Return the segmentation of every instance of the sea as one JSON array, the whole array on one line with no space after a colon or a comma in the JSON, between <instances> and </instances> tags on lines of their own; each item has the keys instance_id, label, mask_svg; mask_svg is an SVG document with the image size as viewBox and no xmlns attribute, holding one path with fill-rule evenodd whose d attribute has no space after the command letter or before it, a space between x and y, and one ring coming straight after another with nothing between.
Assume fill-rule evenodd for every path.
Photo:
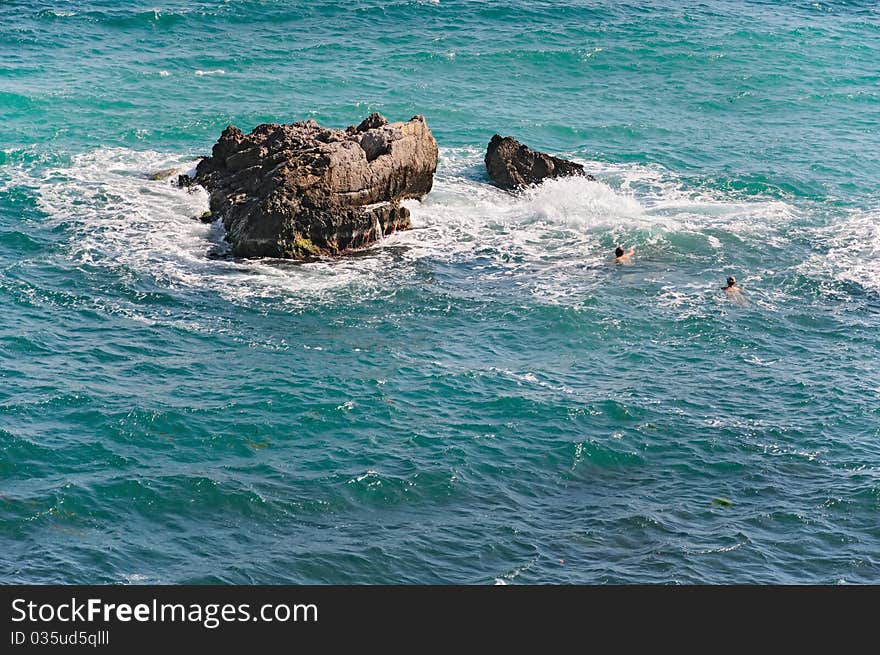
<instances>
[{"instance_id":1,"label":"sea","mask_svg":"<svg viewBox=\"0 0 880 655\"><path fill-rule=\"evenodd\" d=\"M0 582L34 584L863 584L880 582L880 9L875 1L356 0L1 0L0 5ZM193 220L207 209L207 194L150 178L159 169L188 171L231 123L247 132L262 123L312 119L335 129L357 123L373 111L397 122L422 113L441 148L433 190L421 200L407 200L414 227L348 256L303 262L231 259L221 225ZM482 157L495 132L584 165L595 178L561 178L510 194L491 185ZM613 263L616 245L636 249L629 264ZM743 289L737 296L721 291L731 274Z\"/></svg>"}]
</instances>

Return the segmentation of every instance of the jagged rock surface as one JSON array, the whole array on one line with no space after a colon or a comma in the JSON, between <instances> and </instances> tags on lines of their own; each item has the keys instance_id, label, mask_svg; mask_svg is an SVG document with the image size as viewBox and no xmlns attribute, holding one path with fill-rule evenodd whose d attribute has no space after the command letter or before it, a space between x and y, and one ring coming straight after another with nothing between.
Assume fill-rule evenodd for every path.
<instances>
[{"instance_id":1,"label":"jagged rock surface","mask_svg":"<svg viewBox=\"0 0 880 655\"><path fill-rule=\"evenodd\" d=\"M563 159L532 150L511 136L505 137L495 134L488 144L485 160L487 171L492 181L498 186L505 189L515 189L539 183L545 179L567 176L580 175L592 180L592 176L586 175L582 165Z\"/></svg>"},{"instance_id":2,"label":"jagged rock surface","mask_svg":"<svg viewBox=\"0 0 880 655\"><path fill-rule=\"evenodd\" d=\"M420 198L431 190L439 149L422 115L405 122L389 123L382 115L372 114L358 126L341 130L322 127L314 119L285 125L264 123L247 135L233 125L226 128L213 148L211 157L200 160L193 178L181 176L180 185L201 184L210 193L210 217L202 220L222 219L235 257L276 257L300 259L323 255L336 255L372 243L385 234L411 226L409 212L400 202L407 198Z\"/></svg>"}]
</instances>

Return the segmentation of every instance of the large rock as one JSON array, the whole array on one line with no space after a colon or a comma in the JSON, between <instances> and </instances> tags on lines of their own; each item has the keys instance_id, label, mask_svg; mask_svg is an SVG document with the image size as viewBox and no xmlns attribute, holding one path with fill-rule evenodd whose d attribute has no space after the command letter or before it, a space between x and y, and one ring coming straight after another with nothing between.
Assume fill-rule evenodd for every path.
<instances>
[{"instance_id":1,"label":"large rock","mask_svg":"<svg viewBox=\"0 0 880 655\"><path fill-rule=\"evenodd\" d=\"M489 142L485 158L485 162L489 176L496 185L505 189L514 189L540 183L543 179L585 174L583 166L573 162L532 150L511 136L505 137L495 134ZM591 175L585 175L589 179L594 179Z\"/></svg>"},{"instance_id":2,"label":"large rock","mask_svg":"<svg viewBox=\"0 0 880 655\"><path fill-rule=\"evenodd\" d=\"M263 123L246 136L235 126L226 127L211 153L198 164L194 178L180 177L181 185L200 184L210 192L210 221L221 217L235 256L258 257L306 258L321 255L334 255L372 243L382 236L410 226L409 212L400 202L407 198L420 198L431 190L438 157L438 147L422 116L391 124L379 114L372 114L358 126L343 130L323 128L313 120L284 125Z\"/></svg>"}]
</instances>

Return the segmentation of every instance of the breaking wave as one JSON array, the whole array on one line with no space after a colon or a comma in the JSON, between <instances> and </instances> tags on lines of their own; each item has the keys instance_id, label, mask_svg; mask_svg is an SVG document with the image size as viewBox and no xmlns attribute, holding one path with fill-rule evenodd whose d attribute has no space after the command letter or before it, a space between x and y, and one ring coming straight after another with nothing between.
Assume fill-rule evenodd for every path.
<instances>
[{"instance_id":1,"label":"breaking wave","mask_svg":"<svg viewBox=\"0 0 880 655\"><path fill-rule=\"evenodd\" d=\"M209 289L237 302L268 298L290 305L381 296L412 278L414 261L429 261L438 266L464 266L475 285L482 285L489 293L503 285L545 302L571 302L598 280L588 272L604 268L616 243L635 245L640 257L657 259L691 256L711 257L727 244L759 241L784 247L790 237L786 229L796 215L792 205L775 198L730 198L710 189L687 186L679 176L659 166L582 161L599 181L578 177L553 180L514 194L489 185L482 166L482 151L476 148L443 148L433 191L421 201L408 201L414 229L392 235L353 257L301 263L272 260L237 260L221 256L227 251L221 224L206 225L194 219L208 209L204 190L180 190L168 179L150 180L151 172L172 168L182 173L194 165L188 158L168 153L109 148L73 156L69 164L27 174L24 182L36 188L39 206L51 219L70 228L69 256L81 263L121 267L170 287ZM859 238L879 239L868 216L849 226L871 232ZM875 279L849 270L848 274L863 283ZM836 226L832 231L840 241L848 228Z\"/></svg>"}]
</instances>

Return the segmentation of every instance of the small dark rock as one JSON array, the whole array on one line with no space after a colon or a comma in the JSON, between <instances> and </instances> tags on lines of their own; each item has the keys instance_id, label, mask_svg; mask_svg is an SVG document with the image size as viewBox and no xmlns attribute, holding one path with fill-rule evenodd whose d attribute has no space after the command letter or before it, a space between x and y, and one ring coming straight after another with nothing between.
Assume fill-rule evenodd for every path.
<instances>
[{"instance_id":1,"label":"small dark rock","mask_svg":"<svg viewBox=\"0 0 880 655\"><path fill-rule=\"evenodd\" d=\"M489 142L485 158L485 162L489 176L496 185L505 189L515 189L539 183L545 179L569 176L585 176L592 181L595 177L585 174L583 166L577 163L532 150L511 136L505 137L495 134Z\"/></svg>"}]
</instances>

